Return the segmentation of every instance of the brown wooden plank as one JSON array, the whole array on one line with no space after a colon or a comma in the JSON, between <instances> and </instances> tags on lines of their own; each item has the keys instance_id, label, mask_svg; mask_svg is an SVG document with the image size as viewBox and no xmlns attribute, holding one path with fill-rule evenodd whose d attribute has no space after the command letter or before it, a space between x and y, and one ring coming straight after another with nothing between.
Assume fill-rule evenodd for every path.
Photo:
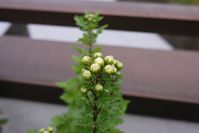
<instances>
[{"instance_id":1,"label":"brown wooden plank","mask_svg":"<svg viewBox=\"0 0 199 133\"><path fill-rule=\"evenodd\" d=\"M122 87L122 91L124 95L166 100L199 104L199 52L177 51L166 51L148 50L107 46L104 49L104 53L108 53L114 55L123 61L125 66L123 73L124 73L124 81ZM69 78L74 75L71 70L72 61L70 57L76 53L72 49L71 51L70 43L66 43L42 41L33 41L25 38L11 37L0 38L0 79L3 81L10 81L54 87L56 81L64 80Z\"/></svg>"},{"instance_id":2,"label":"brown wooden plank","mask_svg":"<svg viewBox=\"0 0 199 133\"><path fill-rule=\"evenodd\" d=\"M101 12L105 17L104 23L110 24L110 29L129 30L166 33L185 35L199 35L199 8L196 6L172 5L162 4L150 4L131 2L97 2L91 1L87 2L83 1L51 0L0 0L0 20L17 22L24 23L37 23L48 24L65 25L74 26L73 17L75 14L79 14L87 10L92 12L97 11Z\"/></svg>"}]
</instances>

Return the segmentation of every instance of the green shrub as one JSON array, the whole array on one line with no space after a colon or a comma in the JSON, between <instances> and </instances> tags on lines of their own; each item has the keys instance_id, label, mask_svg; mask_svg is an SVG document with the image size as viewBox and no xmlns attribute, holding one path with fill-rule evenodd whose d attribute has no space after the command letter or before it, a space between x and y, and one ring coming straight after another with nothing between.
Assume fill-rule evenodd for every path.
<instances>
[{"instance_id":1,"label":"green shrub","mask_svg":"<svg viewBox=\"0 0 199 133\"><path fill-rule=\"evenodd\" d=\"M78 43L74 47L79 53L79 55L73 57L76 64L73 68L77 76L74 77L65 82L58 83L58 86L64 90L64 92L61 97L62 100L68 104L68 112L62 115L53 118L53 126L55 127L56 133L121 133L121 131L115 127L123 122L121 117L124 113L127 107L128 101L124 100L121 94L120 88L121 80L122 76L120 71L124 65L120 61L115 59L112 55L104 56L101 52L101 48L93 45L95 43L98 36L108 26L106 25L100 26L99 24L103 17L98 14L85 13L84 15L74 17L76 24L83 32L83 36L79 38Z\"/></svg>"}]
</instances>

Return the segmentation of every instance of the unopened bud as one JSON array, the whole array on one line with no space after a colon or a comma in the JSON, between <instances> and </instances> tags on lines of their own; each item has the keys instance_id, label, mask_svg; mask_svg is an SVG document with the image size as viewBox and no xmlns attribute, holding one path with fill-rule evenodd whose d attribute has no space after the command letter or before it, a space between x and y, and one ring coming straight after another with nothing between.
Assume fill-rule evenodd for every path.
<instances>
[{"instance_id":1,"label":"unopened bud","mask_svg":"<svg viewBox=\"0 0 199 133\"><path fill-rule=\"evenodd\" d=\"M114 62L114 57L112 56L106 56L104 59L107 64L113 64Z\"/></svg>"},{"instance_id":2,"label":"unopened bud","mask_svg":"<svg viewBox=\"0 0 199 133\"><path fill-rule=\"evenodd\" d=\"M100 65L96 63L95 63L90 66L90 70L95 73L99 72L100 70Z\"/></svg>"},{"instance_id":3,"label":"unopened bud","mask_svg":"<svg viewBox=\"0 0 199 133\"><path fill-rule=\"evenodd\" d=\"M51 133L53 132L53 127L50 126L46 129Z\"/></svg>"},{"instance_id":4,"label":"unopened bud","mask_svg":"<svg viewBox=\"0 0 199 133\"><path fill-rule=\"evenodd\" d=\"M92 18L90 17L89 16L88 21L92 21Z\"/></svg>"},{"instance_id":5,"label":"unopened bud","mask_svg":"<svg viewBox=\"0 0 199 133\"><path fill-rule=\"evenodd\" d=\"M117 61L117 60L114 59L113 64L114 65L116 65Z\"/></svg>"},{"instance_id":6,"label":"unopened bud","mask_svg":"<svg viewBox=\"0 0 199 133\"><path fill-rule=\"evenodd\" d=\"M84 56L82 59L82 63L86 65L89 65L91 61L91 58L88 56Z\"/></svg>"},{"instance_id":7,"label":"unopened bud","mask_svg":"<svg viewBox=\"0 0 199 133\"><path fill-rule=\"evenodd\" d=\"M101 66L105 65L104 64L104 60L100 57L97 57L94 61L94 63L96 63L100 65Z\"/></svg>"},{"instance_id":8,"label":"unopened bud","mask_svg":"<svg viewBox=\"0 0 199 133\"><path fill-rule=\"evenodd\" d=\"M97 52L93 54L93 56L94 58L101 57L103 56L101 52Z\"/></svg>"},{"instance_id":9,"label":"unopened bud","mask_svg":"<svg viewBox=\"0 0 199 133\"><path fill-rule=\"evenodd\" d=\"M81 90L82 93L85 94L86 94L88 90L86 89L88 88L82 87Z\"/></svg>"},{"instance_id":10,"label":"unopened bud","mask_svg":"<svg viewBox=\"0 0 199 133\"><path fill-rule=\"evenodd\" d=\"M114 65L113 67L113 73L116 74L117 73L117 69Z\"/></svg>"},{"instance_id":11,"label":"unopened bud","mask_svg":"<svg viewBox=\"0 0 199 133\"><path fill-rule=\"evenodd\" d=\"M102 85L98 83L95 87L95 91L97 92L101 92L103 90L103 86Z\"/></svg>"},{"instance_id":12,"label":"unopened bud","mask_svg":"<svg viewBox=\"0 0 199 133\"><path fill-rule=\"evenodd\" d=\"M109 93L109 90L105 89L105 92Z\"/></svg>"},{"instance_id":13,"label":"unopened bud","mask_svg":"<svg viewBox=\"0 0 199 133\"><path fill-rule=\"evenodd\" d=\"M94 14L86 14L85 18L90 21L94 18Z\"/></svg>"},{"instance_id":14,"label":"unopened bud","mask_svg":"<svg viewBox=\"0 0 199 133\"><path fill-rule=\"evenodd\" d=\"M82 68L82 73L85 71L87 70L84 68Z\"/></svg>"},{"instance_id":15,"label":"unopened bud","mask_svg":"<svg viewBox=\"0 0 199 133\"><path fill-rule=\"evenodd\" d=\"M39 132L42 133L45 131L44 127L43 129L42 127Z\"/></svg>"},{"instance_id":16,"label":"unopened bud","mask_svg":"<svg viewBox=\"0 0 199 133\"><path fill-rule=\"evenodd\" d=\"M106 65L104 68L104 72L107 74L113 74L114 72L114 66L110 65Z\"/></svg>"},{"instance_id":17,"label":"unopened bud","mask_svg":"<svg viewBox=\"0 0 199 133\"><path fill-rule=\"evenodd\" d=\"M82 73L82 77L87 80L90 79L91 75L91 72L87 70L84 70Z\"/></svg>"},{"instance_id":18,"label":"unopened bud","mask_svg":"<svg viewBox=\"0 0 199 133\"><path fill-rule=\"evenodd\" d=\"M119 70L116 74L117 76L121 76L121 72Z\"/></svg>"},{"instance_id":19,"label":"unopened bud","mask_svg":"<svg viewBox=\"0 0 199 133\"><path fill-rule=\"evenodd\" d=\"M123 63L119 61L117 61L115 65L116 65L116 66L119 70L123 68Z\"/></svg>"}]
</instances>

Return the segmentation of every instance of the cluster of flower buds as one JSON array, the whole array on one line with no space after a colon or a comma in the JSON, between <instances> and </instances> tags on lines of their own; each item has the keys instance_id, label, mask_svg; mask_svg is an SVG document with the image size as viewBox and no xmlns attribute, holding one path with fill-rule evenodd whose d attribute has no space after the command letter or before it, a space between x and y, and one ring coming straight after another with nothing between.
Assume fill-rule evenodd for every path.
<instances>
[{"instance_id":1,"label":"cluster of flower buds","mask_svg":"<svg viewBox=\"0 0 199 133\"><path fill-rule=\"evenodd\" d=\"M49 127L45 129L45 128L40 129L40 133L53 133L54 130L53 127L49 126Z\"/></svg>"},{"instance_id":2,"label":"cluster of flower buds","mask_svg":"<svg viewBox=\"0 0 199 133\"><path fill-rule=\"evenodd\" d=\"M85 14L85 16L84 16L86 20L86 21L90 22L88 21L95 23L96 22L96 18L95 14L87 13L89 14Z\"/></svg>"},{"instance_id":3,"label":"cluster of flower buds","mask_svg":"<svg viewBox=\"0 0 199 133\"><path fill-rule=\"evenodd\" d=\"M92 80L92 76L100 75L104 74L110 76L120 76L120 71L123 67L123 63L118 60L117 60L112 56L111 55L103 57L102 53L98 52L95 53L91 56L93 57L88 56L84 56L81 61L84 67L82 70L82 74L81 74L83 79L87 81L88 81ZM99 93L99 92L103 91L103 85L99 83L97 83L94 88L95 92ZM88 92L88 89L84 87L82 87L81 90L82 93L85 94Z\"/></svg>"}]
</instances>

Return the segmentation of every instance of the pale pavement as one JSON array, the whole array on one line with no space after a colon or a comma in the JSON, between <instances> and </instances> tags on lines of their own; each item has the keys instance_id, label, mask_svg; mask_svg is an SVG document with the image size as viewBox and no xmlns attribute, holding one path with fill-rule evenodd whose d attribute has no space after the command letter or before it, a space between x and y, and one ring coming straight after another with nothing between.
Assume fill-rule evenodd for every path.
<instances>
[{"instance_id":1,"label":"pale pavement","mask_svg":"<svg viewBox=\"0 0 199 133\"><path fill-rule=\"evenodd\" d=\"M25 101L10 99L0 98L0 107L3 111L5 115L9 120L9 122L4 128L5 133L24 133L27 129L32 128L36 128L47 127L50 121L50 118L55 115L60 114L66 111L67 109L66 107L61 105L47 104L42 103ZM129 115L129 114L124 116L124 120L125 122L119 127L126 133L199 133L199 123L186 122L182 121L173 120L157 118L143 116L133 115Z\"/></svg>"}]
</instances>

